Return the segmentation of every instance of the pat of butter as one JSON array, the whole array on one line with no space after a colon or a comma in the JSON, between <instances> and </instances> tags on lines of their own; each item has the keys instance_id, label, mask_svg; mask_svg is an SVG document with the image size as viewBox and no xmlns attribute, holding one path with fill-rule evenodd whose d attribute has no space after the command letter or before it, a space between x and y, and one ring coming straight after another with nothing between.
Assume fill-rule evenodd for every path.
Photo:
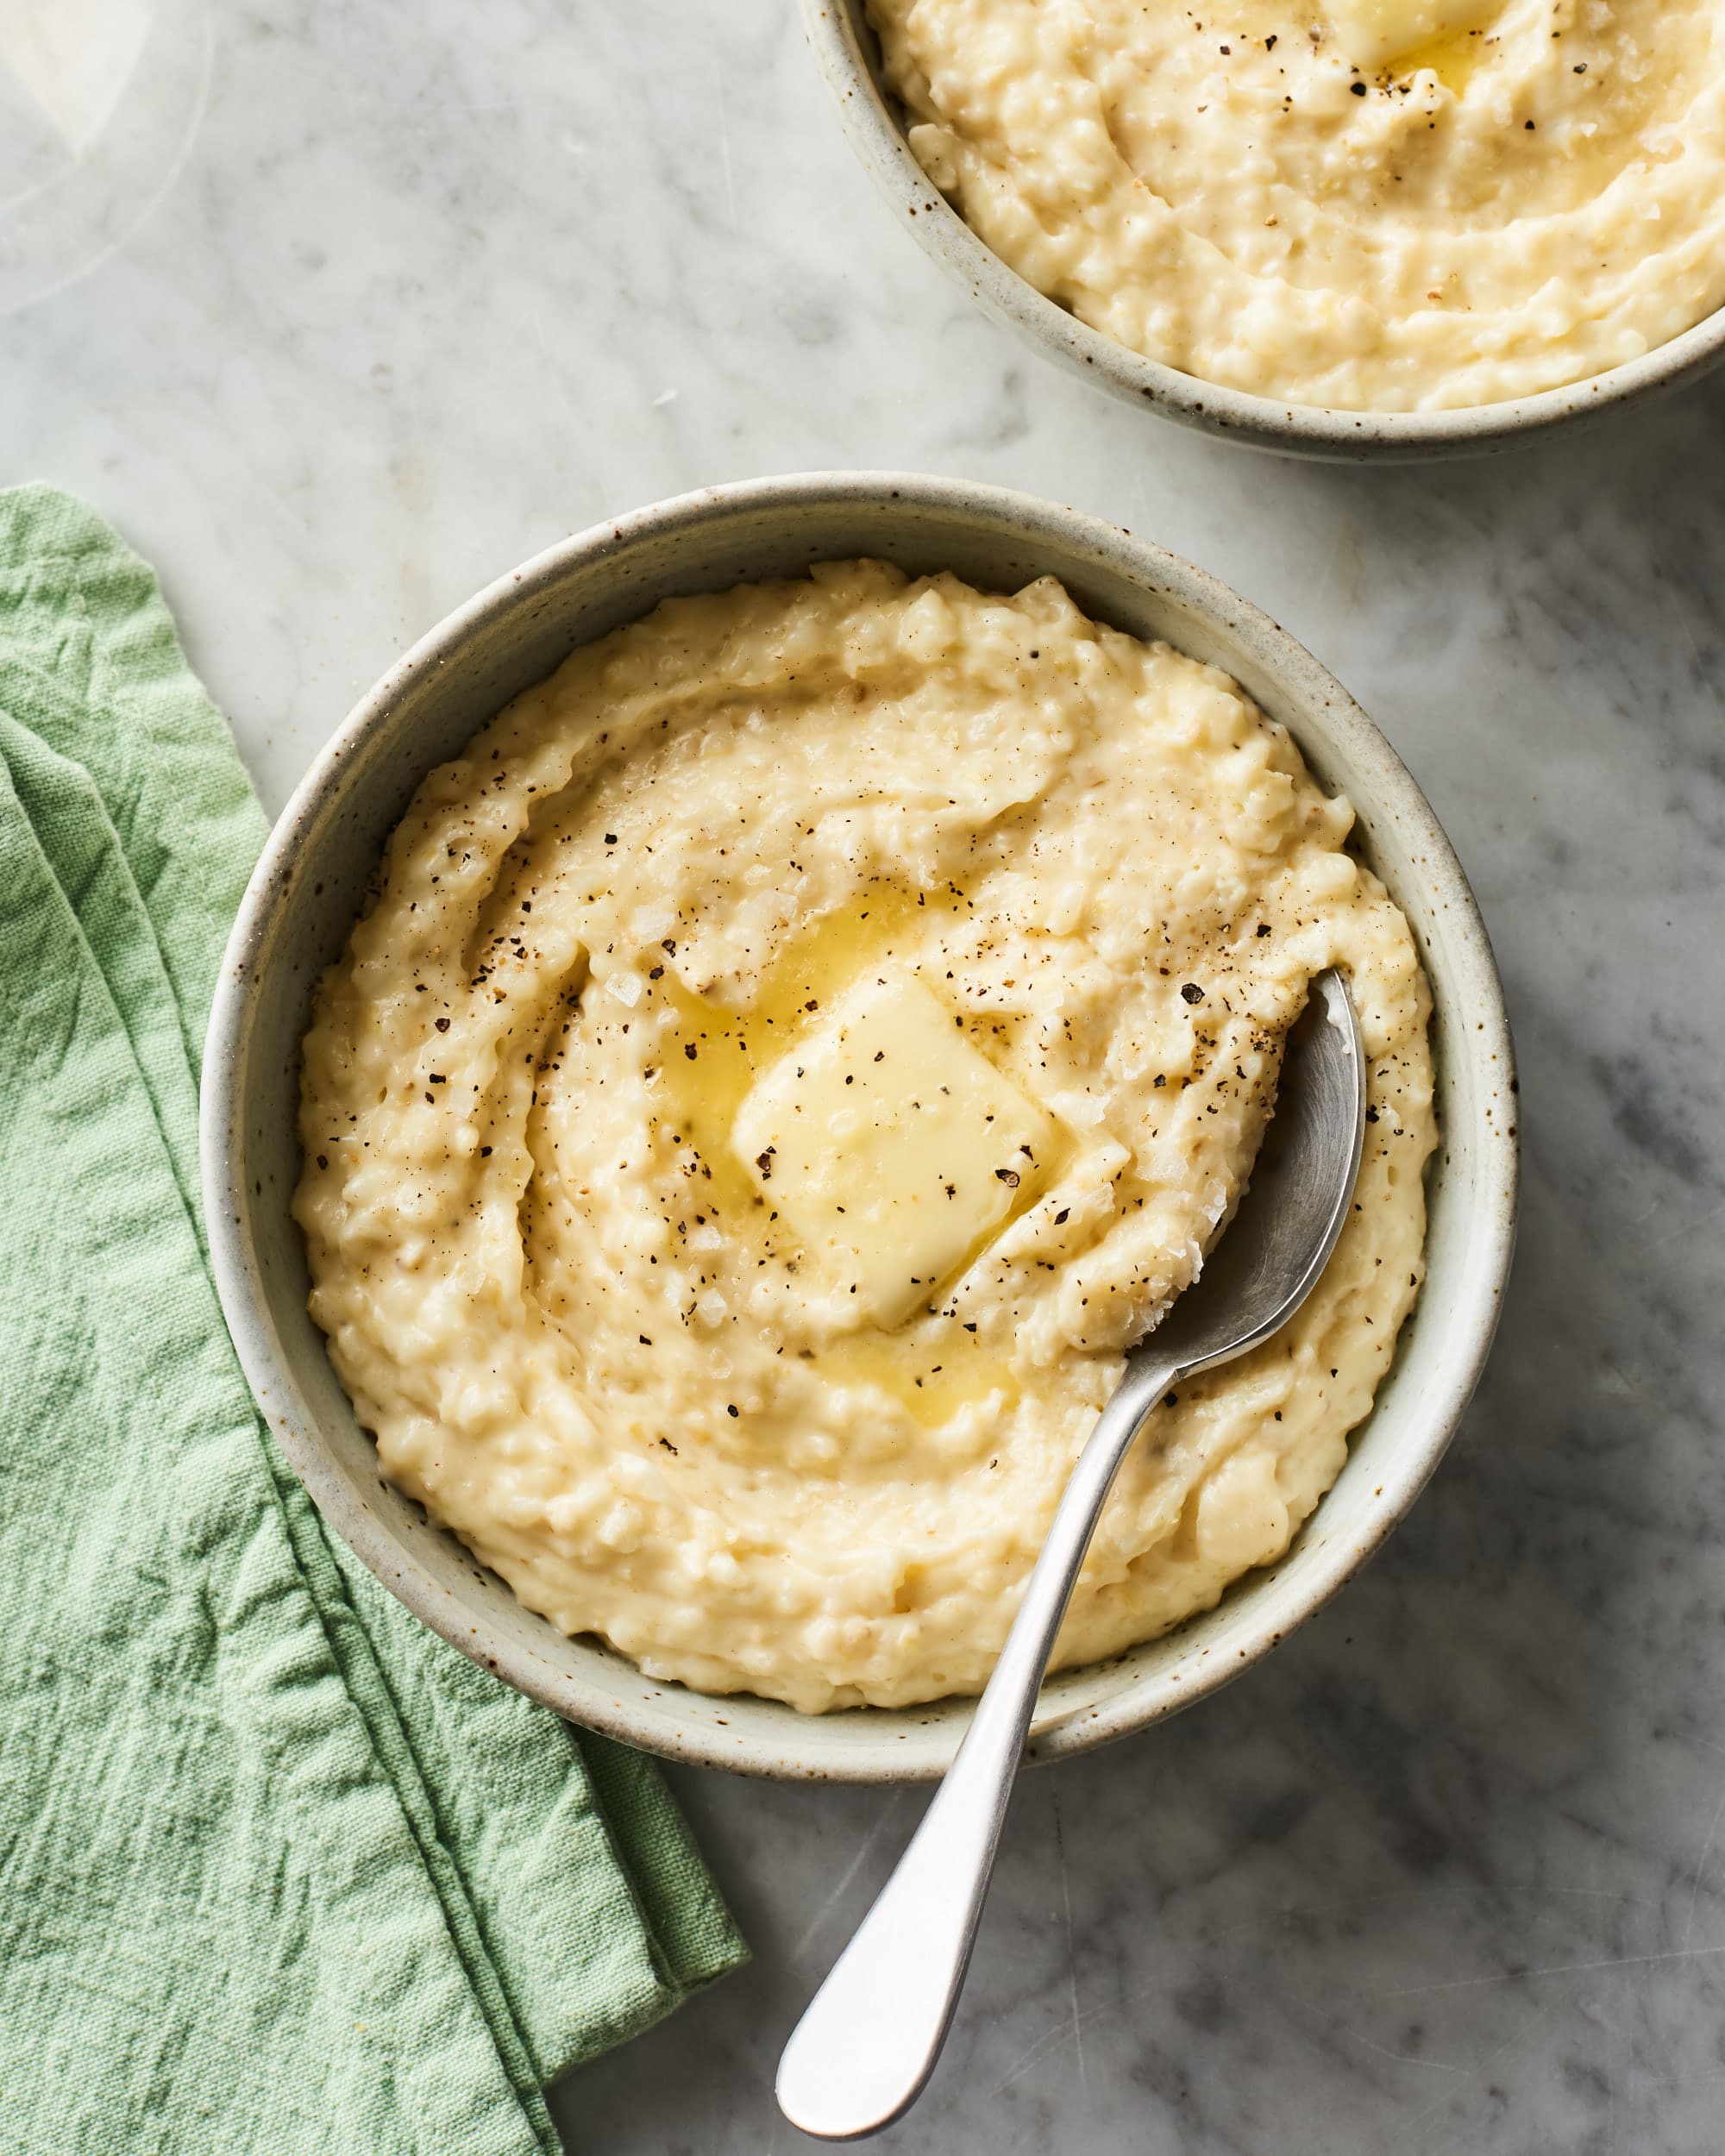
<instances>
[{"instance_id":1,"label":"pat of butter","mask_svg":"<svg viewBox=\"0 0 1725 2156\"><path fill-rule=\"evenodd\" d=\"M1352 62L1366 70L1383 67L1421 47L1459 35L1478 27L1498 11L1502 0L1325 0L1325 11Z\"/></svg>"},{"instance_id":2,"label":"pat of butter","mask_svg":"<svg viewBox=\"0 0 1725 2156\"><path fill-rule=\"evenodd\" d=\"M829 1277L852 1288L862 1313L879 1327L893 1327L931 1300L940 1282L1032 1198L1051 1163L1058 1126L971 1045L944 1005L909 975L889 966L869 969L794 1047L758 1078L732 1124L731 1144L768 1200L818 1257Z\"/></svg>"}]
</instances>

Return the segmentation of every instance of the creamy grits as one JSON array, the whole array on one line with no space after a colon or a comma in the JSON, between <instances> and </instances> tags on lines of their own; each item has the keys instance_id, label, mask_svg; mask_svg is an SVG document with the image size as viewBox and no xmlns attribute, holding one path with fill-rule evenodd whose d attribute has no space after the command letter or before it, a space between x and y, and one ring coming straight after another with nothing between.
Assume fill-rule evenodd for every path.
<instances>
[{"instance_id":1,"label":"creamy grits","mask_svg":"<svg viewBox=\"0 0 1725 2156\"><path fill-rule=\"evenodd\" d=\"M1275 1090L1282 1038L1320 968L1348 970L1370 1058L1371 1120L1355 1210L1320 1286L1273 1343L1170 1395L1122 1470L1061 1635L1060 1664L1106 1657L1214 1603L1233 1579L1276 1557L1339 1472L1421 1281L1424 1164L1433 1144L1427 990L1406 920L1347 846L1352 811L1314 785L1293 744L1221 672L1090 622L1051 579L1007 598L863 561L819 567L806 579L677 600L574 655L425 780L390 843L371 904L319 988L304 1053L299 1190L316 1319L386 1474L566 1633L599 1634L653 1675L823 1708L921 1702L985 1683L1067 1474L1133 1339L1189 1283L1247 1175Z\"/></svg>"},{"instance_id":2,"label":"creamy grits","mask_svg":"<svg viewBox=\"0 0 1725 2156\"><path fill-rule=\"evenodd\" d=\"M1709 0L1343 0L1300 7L1237 0L868 0L890 85L907 109L915 156L987 244L1031 284L1127 348L1226 388L1339 411L1418 411L1490 404L1576 382L1647 353L1725 305L1725 9Z\"/></svg>"}]
</instances>

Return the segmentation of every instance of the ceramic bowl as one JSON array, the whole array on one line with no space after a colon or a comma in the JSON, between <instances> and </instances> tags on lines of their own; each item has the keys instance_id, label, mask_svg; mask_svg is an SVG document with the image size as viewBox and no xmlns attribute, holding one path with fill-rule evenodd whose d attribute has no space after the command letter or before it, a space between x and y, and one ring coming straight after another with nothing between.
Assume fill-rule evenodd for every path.
<instances>
[{"instance_id":1,"label":"ceramic bowl","mask_svg":"<svg viewBox=\"0 0 1725 2156\"><path fill-rule=\"evenodd\" d=\"M1689 383L1725 359L1725 310L1635 360L1578 383L1521 399L1442 412L1366 414L1303 406L1220 387L1137 354L1087 324L1027 282L988 248L933 185L908 147L902 110L881 82L879 46L861 0L801 0L807 38L860 160L921 245L988 314L1050 359L1120 397L1171 420L1258 448L1319 460L1394 462L1421 461L1494 453L1556 428L1586 425L1614 409Z\"/></svg>"},{"instance_id":2,"label":"ceramic bowl","mask_svg":"<svg viewBox=\"0 0 1725 2156\"><path fill-rule=\"evenodd\" d=\"M1490 945L1459 865L1419 789L1366 716L1305 650L1228 588L1142 539L1073 511L1004 491L925 478L824 474L766 480L681 497L558 544L483 592L425 637L371 691L318 759L273 830L236 921L216 992L204 1069L202 1154L215 1272L235 1344L263 1411L323 1514L390 1589L437 1632L518 1689L578 1722L678 1759L772 1776L867 1781L930 1778L948 1764L972 1709L969 1701L809 1717L752 1696L708 1696L648 1677L594 1640L567 1639L385 1482L306 1310L308 1280L301 1238L288 1210L301 1167L295 1131L300 1049L315 979L342 948L386 841L416 787L516 693L548 675L572 649L644 613L662 598L797 573L820 559L877 555L913 573L949 568L980 586L1009 591L1052 573L1090 615L1223 667L1294 736L1319 782L1355 804L1361 849L1412 923L1433 987L1441 1144L1429 1174L1428 1276L1389 1373L1337 1483L1282 1561L1239 1583L1215 1610L1113 1661L1060 1674L1045 1685L1031 1752L1047 1759L1088 1749L1186 1706L1243 1670L1336 1592L1403 1515L1450 1440L1486 1356L1511 1255L1517 1161L1511 1044Z\"/></svg>"}]
</instances>

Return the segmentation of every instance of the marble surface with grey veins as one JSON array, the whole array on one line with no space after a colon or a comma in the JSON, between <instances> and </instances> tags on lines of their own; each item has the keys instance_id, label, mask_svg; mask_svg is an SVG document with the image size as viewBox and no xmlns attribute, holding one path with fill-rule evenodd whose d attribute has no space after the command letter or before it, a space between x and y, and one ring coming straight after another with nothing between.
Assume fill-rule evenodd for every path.
<instances>
[{"instance_id":1,"label":"marble surface with grey veins","mask_svg":"<svg viewBox=\"0 0 1725 2156\"><path fill-rule=\"evenodd\" d=\"M1067 380L983 322L927 262L855 170L785 0L15 0L0 12L0 479L40 476L85 492L159 566L188 641L273 808L357 695L409 641L501 569L597 517L706 482L802 467L900 466L1005 482L1076 503L1153 536L1255 597L1341 674L1408 759L1468 863L1502 961L1522 1057L1527 1176L1520 1257L1496 1359L1452 1454L1404 1530L1343 1597L1241 1683L1181 1720L1023 1783L961 2021L929 2097L881 2146L908 2156L1716 2156L1725 2146L1725 379L1571 442L1470 465L1395 472L1295 466L1185 435ZM572 2147L617 2156L779 2156L801 2144L771 2102L777 2046L913 1824L918 1797L674 1777L757 1950L754 1967L566 2084L557 2100Z\"/></svg>"}]
</instances>

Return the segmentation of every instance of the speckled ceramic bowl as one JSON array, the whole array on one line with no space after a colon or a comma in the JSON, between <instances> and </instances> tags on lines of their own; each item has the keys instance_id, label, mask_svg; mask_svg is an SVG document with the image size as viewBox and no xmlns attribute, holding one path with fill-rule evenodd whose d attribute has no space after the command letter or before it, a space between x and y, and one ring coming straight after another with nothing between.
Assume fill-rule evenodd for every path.
<instances>
[{"instance_id":1,"label":"speckled ceramic bowl","mask_svg":"<svg viewBox=\"0 0 1725 2156\"><path fill-rule=\"evenodd\" d=\"M991 316L1057 363L1166 418L1261 448L1326 461L1420 462L1496 452L1555 428L1587 424L1611 410L1693 381L1725 359L1725 309L1640 359L1578 383L1518 400L1434 413L1361 413L1297 405L1220 387L1137 354L1085 323L1029 284L988 248L933 185L908 147L901 110L880 79L878 41L866 21L864 0L801 0L807 38L858 156L892 206L926 250Z\"/></svg>"},{"instance_id":2,"label":"speckled ceramic bowl","mask_svg":"<svg viewBox=\"0 0 1725 2156\"><path fill-rule=\"evenodd\" d=\"M1411 920L1434 992L1440 1146L1429 1174L1428 1276L1391 1372L1335 1486L1283 1560L1240 1583L1214 1611L1115 1660L1063 1674L1047 1683L1032 1739L1033 1757L1059 1758L1143 1727L1216 1689L1265 1652L1338 1589L1401 1519L1441 1456L1472 1389L1493 1332L1513 1244L1517 1153L1511 1045L1492 955L1461 869L1420 791L1365 715L1306 651L1227 588L1141 539L1072 511L1003 491L924 478L827 474L759 481L669 501L568 540L483 592L420 642L367 696L318 759L272 834L235 926L217 990L203 1074L203 1163L214 1266L234 1339L266 1415L323 1513L389 1589L436 1631L522 1690L581 1723L681 1760L781 1777L875 1781L932 1777L948 1764L971 1710L967 1701L810 1718L758 1698L708 1696L649 1678L593 1639L568 1639L385 1482L307 1313L308 1272L289 1202L301 1169L295 1132L300 1044L315 977L342 948L388 835L426 772L456 753L508 699L549 674L571 649L644 612L662 598L800 572L819 559L881 555L913 573L948 567L982 586L1009 590L1051 572L1091 615L1223 667L1293 733L1319 781L1354 802L1362 849Z\"/></svg>"}]
</instances>

